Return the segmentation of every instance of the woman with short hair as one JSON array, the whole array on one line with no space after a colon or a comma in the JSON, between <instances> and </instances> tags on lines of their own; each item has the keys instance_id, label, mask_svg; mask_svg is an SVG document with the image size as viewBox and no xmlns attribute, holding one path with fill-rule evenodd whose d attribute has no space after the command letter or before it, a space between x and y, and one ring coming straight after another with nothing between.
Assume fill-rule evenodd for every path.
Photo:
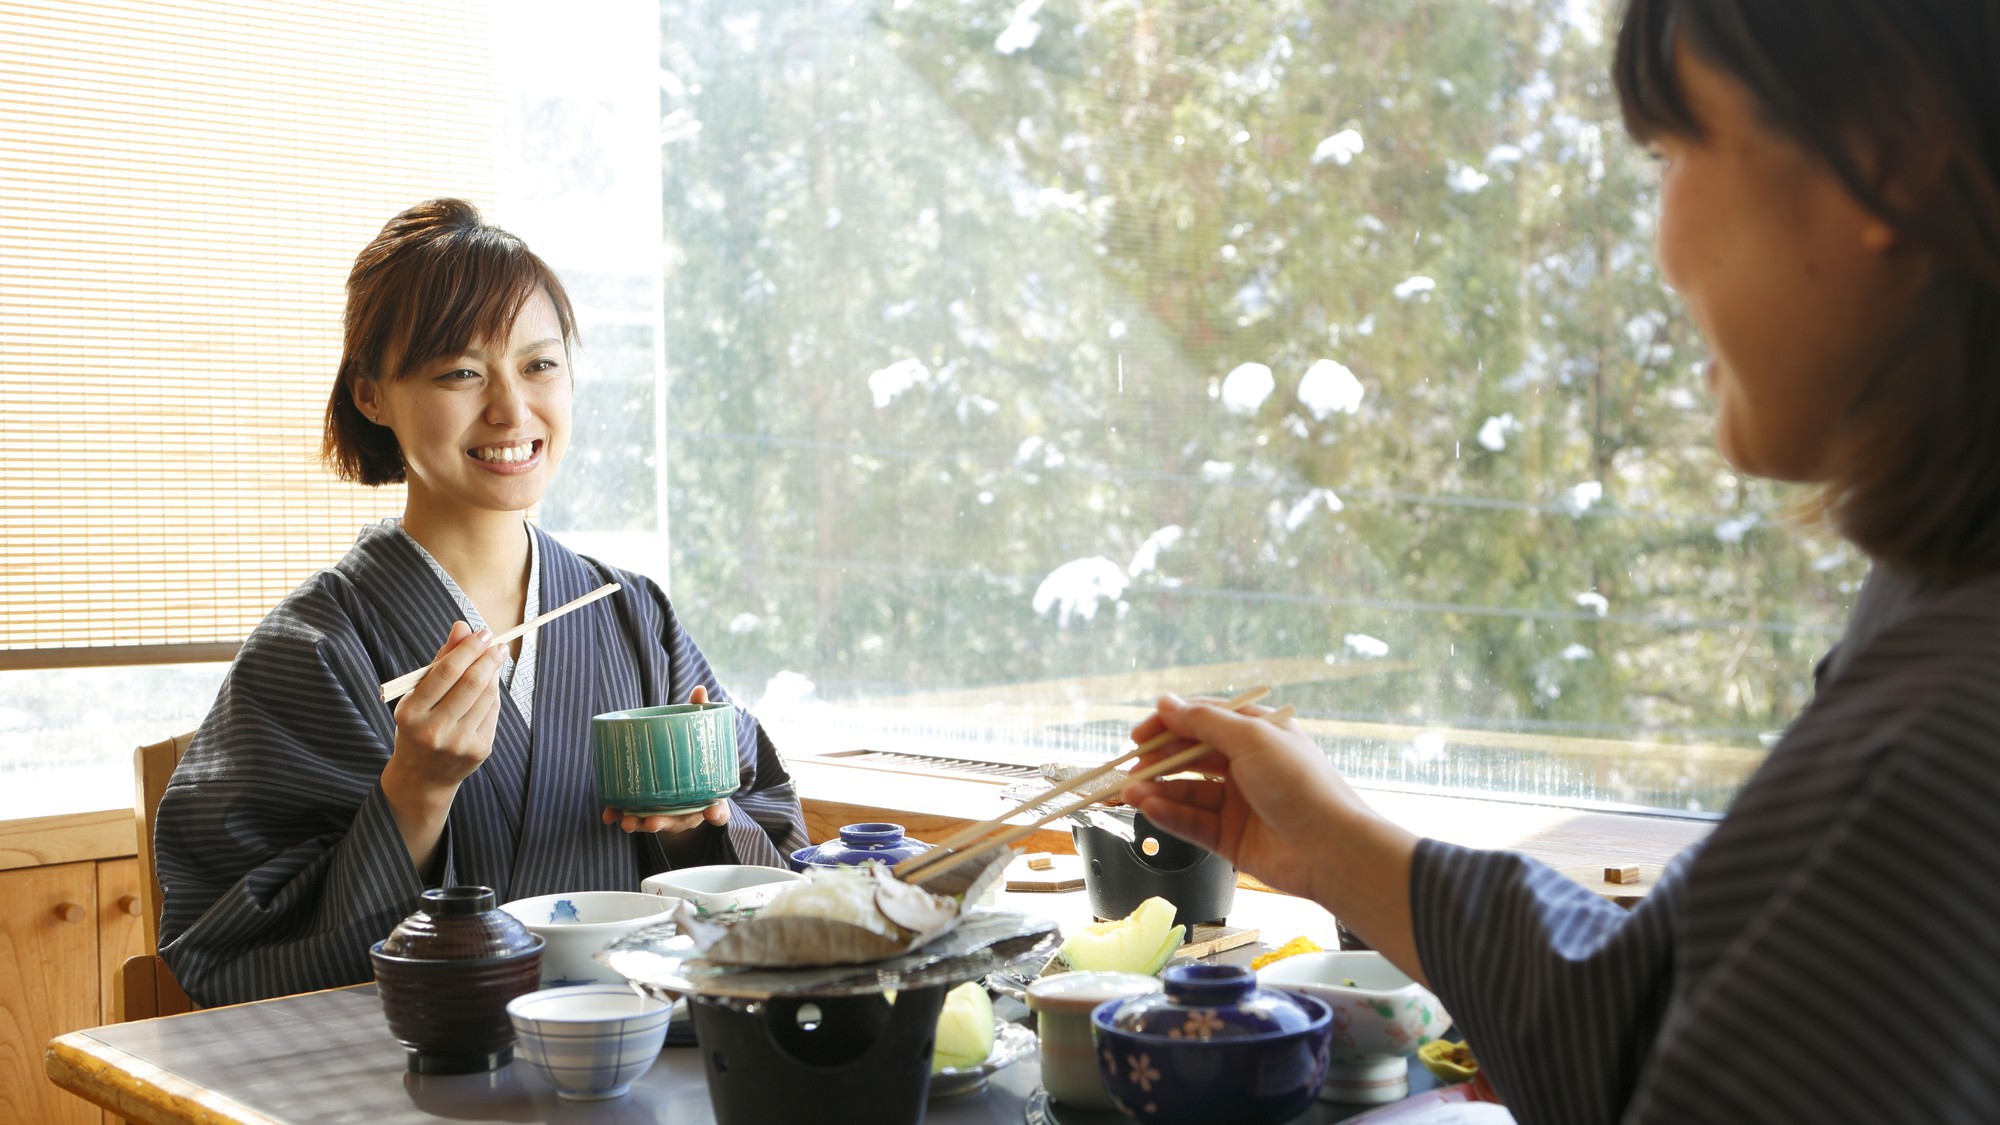
<instances>
[{"instance_id":1,"label":"woman with short hair","mask_svg":"<svg viewBox=\"0 0 2000 1125\"><path fill-rule=\"evenodd\" d=\"M727 697L655 582L573 553L524 518L545 493L570 442L574 316L559 277L515 236L483 222L471 204L443 199L398 214L358 257L348 282L344 351L326 415L324 454L341 478L369 485L407 483L403 517L366 528L345 558L297 588L248 637L159 806L154 853L164 896L159 951L191 997L208 1006L369 980L368 948L416 908L425 887L471 883L493 887L502 901L573 890L636 890L644 876L672 867L731 862L777 866L806 842L800 805L782 761L761 726L744 711L737 725L741 788L703 810L679 816L620 817L596 804L590 717L620 709ZM504 646L487 647L493 635L613 581L623 589ZM380 699L379 684L430 664L422 682L392 707Z\"/></svg>"}]
</instances>

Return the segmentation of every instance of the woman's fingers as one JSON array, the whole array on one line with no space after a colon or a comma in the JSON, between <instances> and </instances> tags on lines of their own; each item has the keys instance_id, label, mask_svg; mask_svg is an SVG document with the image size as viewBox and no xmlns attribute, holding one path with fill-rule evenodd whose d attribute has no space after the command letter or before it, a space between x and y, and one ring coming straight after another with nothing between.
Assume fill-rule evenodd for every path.
<instances>
[{"instance_id":1,"label":"woman's fingers","mask_svg":"<svg viewBox=\"0 0 2000 1125\"><path fill-rule=\"evenodd\" d=\"M698 705L708 703L708 693L705 685L696 685L692 690L688 702L691 704Z\"/></svg>"},{"instance_id":2,"label":"woman's fingers","mask_svg":"<svg viewBox=\"0 0 2000 1125\"><path fill-rule=\"evenodd\" d=\"M489 651L487 647L491 640L491 631L482 630L475 633L463 621L454 623L446 639L425 675L405 699L404 704L421 711L435 707L457 684L471 666ZM398 712L399 719L403 711L400 706Z\"/></svg>"},{"instance_id":3,"label":"woman's fingers","mask_svg":"<svg viewBox=\"0 0 2000 1125\"><path fill-rule=\"evenodd\" d=\"M1210 850L1220 851L1222 818L1219 807L1211 807L1155 797L1147 797L1142 804L1134 802L1145 817L1156 826L1175 836Z\"/></svg>"},{"instance_id":4,"label":"woman's fingers","mask_svg":"<svg viewBox=\"0 0 2000 1125\"><path fill-rule=\"evenodd\" d=\"M1180 700L1178 696L1169 694L1161 698L1161 707L1130 731L1130 737L1135 744L1143 744L1169 729L1162 716L1161 709L1167 706L1169 699L1182 708L1199 705L1213 707L1218 710L1225 710L1221 705L1227 701L1206 697L1199 697L1188 700ZM1235 713L1257 717L1270 714L1274 709L1260 704L1252 704Z\"/></svg>"},{"instance_id":5,"label":"woman's fingers","mask_svg":"<svg viewBox=\"0 0 2000 1125\"><path fill-rule=\"evenodd\" d=\"M1157 714L1165 729L1186 740L1205 743L1226 754L1258 734L1273 729L1262 717L1270 711L1255 706L1242 713L1229 711L1208 700L1185 701L1171 695L1161 697Z\"/></svg>"},{"instance_id":6,"label":"woman's fingers","mask_svg":"<svg viewBox=\"0 0 2000 1125\"><path fill-rule=\"evenodd\" d=\"M490 747L497 732L498 717L501 711L503 693L499 680L497 667L474 708L479 713L473 739L477 745Z\"/></svg>"},{"instance_id":7,"label":"woman's fingers","mask_svg":"<svg viewBox=\"0 0 2000 1125\"><path fill-rule=\"evenodd\" d=\"M626 832L677 832L692 829L705 824L720 826L728 823L730 819L729 803L725 800L720 800L695 813L675 815L657 815L642 816L605 808L601 813L605 824L617 824Z\"/></svg>"},{"instance_id":8,"label":"woman's fingers","mask_svg":"<svg viewBox=\"0 0 2000 1125\"><path fill-rule=\"evenodd\" d=\"M462 723L477 726L485 717L490 707L497 717L499 675L504 663L505 649L497 646L482 651L461 669L456 679L430 708L436 717L447 722Z\"/></svg>"},{"instance_id":9,"label":"woman's fingers","mask_svg":"<svg viewBox=\"0 0 2000 1125\"><path fill-rule=\"evenodd\" d=\"M1154 798L1193 808L1213 811L1222 808L1226 797L1223 780L1177 778L1175 779L1134 783L1126 788L1126 803L1136 805Z\"/></svg>"},{"instance_id":10,"label":"woman's fingers","mask_svg":"<svg viewBox=\"0 0 2000 1125\"><path fill-rule=\"evenodd\" d=\"M620 824L626 832L647 832L651 833L684 831L704 823L704 812L690 814L672 815L650 815L642 817L634 814L624 814Z\"/></svg>"},{"instance_id":11,"label":"woman's fingers","mask_svg":"<svg viewBox=\"0 0 2000 1125\"><path fill-rule=\"evenodd\" d=\"M1157 706L1155 712L1137 726L1131 731L1131 738L1135 744L1142 744L1157 736L1166 729ZM1167 700L1185 703L1176 695L1169 693L1161 697L1162 704ZM1207 697L1197 697L1193 702L1218 702Z\"/></svg>"}]
</instances>

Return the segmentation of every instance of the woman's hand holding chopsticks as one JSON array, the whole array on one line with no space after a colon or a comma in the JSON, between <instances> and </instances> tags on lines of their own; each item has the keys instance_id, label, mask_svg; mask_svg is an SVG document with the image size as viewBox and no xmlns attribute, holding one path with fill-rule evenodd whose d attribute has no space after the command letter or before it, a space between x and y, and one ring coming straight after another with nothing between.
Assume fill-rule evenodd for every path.
<instances>
[{"instance_id":1,"label":"woman's hand holding chopsticks","mask_svg":"<svg viewBox=\"0 0 2000 1125\"><path fill-rule=\"evenodd\" d=\"M1135 772L1201 742L1211 750L1182 769L1204 775L1137 782L1126 787L1124 799L1162 829L1214 851L1271 886L1315 900L1333 912L1350 929L1421 981L1410 923L1409 875L1418 837L1377 815L1342 777L1320 747L1291 722L1273 723L1262 706L1235 713L1208 701L1185 701L1171 695L1161 698L1156 713L1133 730L1132 739L1142 743L1167 731L1183 741L1150 751L1135 763Z\"/></svg>"},{"instance_id":2,"label":"woman's hand holding chopsticks","mask_svg":"<svg viewBox=\"0 0 2000 1125\"><path fill-rule=\"evenodd\" d=\"M380 785L418 873L429 873L458 786L482 764L491 752L500 706L499 676L506 653L504 646L489 646L490 633L474 633L463 621L453 625L442 648L417 685L395 705L396 730L392 754L381 775Z\"/></svg>"}]
</instances>

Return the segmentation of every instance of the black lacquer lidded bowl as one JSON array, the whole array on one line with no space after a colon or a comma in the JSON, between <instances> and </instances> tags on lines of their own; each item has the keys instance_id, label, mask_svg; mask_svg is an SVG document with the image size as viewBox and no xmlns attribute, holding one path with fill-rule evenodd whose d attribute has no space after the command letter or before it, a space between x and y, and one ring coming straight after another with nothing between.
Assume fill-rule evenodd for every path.
<instances>
[{"instance_id":1,"label":"black lacquer lidded bowl","mask_svg":"<svg viewBox=\"0 0 2000 1125\"><path fill-rule=\"evenodd\" d=\"M369 951L389 1028L408 1053L409 1070L423 1074L464 1074L495 1070L510 1063L515 1034L505 1008L510 1000L538 988L544 940L498 907L496 892L483 886L433 888L422 892L420 908Z\"/></svg>"}]
</instances>

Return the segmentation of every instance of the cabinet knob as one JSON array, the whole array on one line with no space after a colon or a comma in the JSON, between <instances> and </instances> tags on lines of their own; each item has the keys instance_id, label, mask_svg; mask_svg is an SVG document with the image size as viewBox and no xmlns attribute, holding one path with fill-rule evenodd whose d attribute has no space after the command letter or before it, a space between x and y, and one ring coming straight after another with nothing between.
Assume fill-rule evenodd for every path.
<instances>
[{"instance_id":1,"label":"cabinet knob","mask_svg":"<svg viewBox=\"0 0 2000 1125\"><path fill-rule=\"evenodd\" d=\"M89 913L81 904L73 902L62 902L55 907L55 912L58 918L67 923L75 923L84 921Z\"/></svg>"},{"instance_id":2,"label":"cabinet knob","mask_svg":"<svg viewBox=\"0 0 2000 1125\"><path fill-rule=\"evenodd\" d=\"M124 894L118 899L117 906L120 911L130 916L138 917L145 911L138 895L134 894Z\"/></svg>"}]
</instances>

